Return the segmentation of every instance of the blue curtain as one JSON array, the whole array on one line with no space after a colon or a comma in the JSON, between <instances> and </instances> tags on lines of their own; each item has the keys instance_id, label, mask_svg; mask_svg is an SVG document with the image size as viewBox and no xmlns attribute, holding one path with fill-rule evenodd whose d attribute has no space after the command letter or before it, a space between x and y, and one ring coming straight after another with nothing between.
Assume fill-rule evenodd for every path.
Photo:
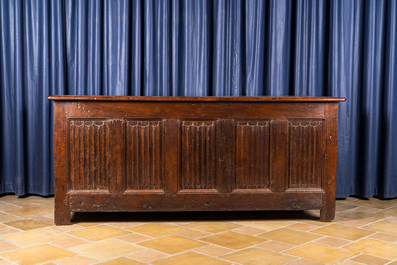
<instances>
[{"instance_id":1,"label":"blue curtain","mask_svg":"<svg viewBox=\"0 0 397 265\"><path fill-rule=\"evenodd\" d=\"M221 0L168 0L104 1L0 0L0 181L1 193L49 195L53 193L53 145L52 104L46 100L46 96L58 94L99 95L214 96L233 95L249 96L258 95L289 95L336 96L347 97L347 102L340 104L337 197L346 197L350 195L397 197L397 0L269 0L265 1Z\"/></svg>"}]
</instances>

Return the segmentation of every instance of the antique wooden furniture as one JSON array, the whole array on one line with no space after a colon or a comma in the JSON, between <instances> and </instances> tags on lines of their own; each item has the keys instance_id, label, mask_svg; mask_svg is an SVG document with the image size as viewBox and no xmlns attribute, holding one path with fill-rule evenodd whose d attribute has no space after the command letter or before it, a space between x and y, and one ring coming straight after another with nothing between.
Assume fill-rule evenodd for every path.
<instances>
[{"instance_id":1,"label":"antique wooden furniture","mask_svg":"<svg viewBox=\"0 0 397 265\"><path fill-rule=\"evenodd\" d=\"M332 221L335 211L335 192L338 104L344 98L318 97L126 97L104 96L50 96L49 100L54 100L55 138L55 224L60 225L70 224L71 211L81 212L96 211L110 212L117 211L218 211L241 210L289 210L320 209L320 221Z\"/></svg>"}]
</instances>

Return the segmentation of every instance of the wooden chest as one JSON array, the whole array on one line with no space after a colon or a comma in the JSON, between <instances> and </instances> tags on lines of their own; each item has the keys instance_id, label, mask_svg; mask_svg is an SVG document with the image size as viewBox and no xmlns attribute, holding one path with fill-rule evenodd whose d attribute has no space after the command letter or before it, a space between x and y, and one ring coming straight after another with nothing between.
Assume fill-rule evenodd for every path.
<instances>
[{"instance_id":1,"label":"wooden chest","mask_svg":"<svg viewBox=\"0 0 397 265\"><path fill-rule=\"evenodd\" d=\"M346 100L342 98L318 97L126 97L104 96L50 96L49 100L54 100L55 156L55 224L60 225L70 224L70 212L159 211L221 211L244 210L288 210L321 209L320 221L330 221L334 218L335 206L338 102Z\"/></svg>"}]
</instances>

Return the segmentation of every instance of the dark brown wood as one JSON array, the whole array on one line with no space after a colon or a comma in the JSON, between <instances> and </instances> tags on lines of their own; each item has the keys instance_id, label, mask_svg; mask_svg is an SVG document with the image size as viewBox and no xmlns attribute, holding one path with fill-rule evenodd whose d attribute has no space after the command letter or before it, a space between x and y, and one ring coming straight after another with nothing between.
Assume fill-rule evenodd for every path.
<instances>
[{"instance_id":1,"label":"dark brown wood","mask_svg":"<svg viewBox=\"0 0 397 265\"><path fill-rule=\"evenodd\" d=\"M55 224L60 225L70 224L70 212L75 211L190 211L271 210L291 210L320 209L320 221L331 221L335 214L337 123L338 103L344 98L316 97L125 97L101 96L52 96L47 99L55 101L55 216Z\"/></svg>"}]
</instances>

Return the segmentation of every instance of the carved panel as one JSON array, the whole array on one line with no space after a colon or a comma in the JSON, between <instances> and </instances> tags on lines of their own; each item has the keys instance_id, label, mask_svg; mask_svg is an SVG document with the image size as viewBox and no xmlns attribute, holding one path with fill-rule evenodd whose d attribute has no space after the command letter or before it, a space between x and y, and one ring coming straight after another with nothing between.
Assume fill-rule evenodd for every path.
<instances>
[{"instance_id":1,"label":"carved panel","mask_svg":"<svg viewBox=\"0 0 397 265\"><path fill-rule=\"evenodd\" d=\"M324 154L323 139L323 120L316 120L289 120L288 124L289 130L289 188L320 188L323 171Z\"/></svg>"},{"instance_id":2,"label":"carved panel","mask_svg":"<svg viewBox=\"0 0 397 265\"><path fill-rule=\"evenodd\" d=\"M270 122L267 120L252 120L248 121L238 121L236 125L236 173L236 181L235 188L240 189L259 189L268 188L269 184L269 173L270 165L269 161L270 157Z\"/></svg>"},{"instance_id":3,"label":"carved panel","mask_svg":"<svg viewBox=\"0 0 397 265\"><path fill-rule=\"evenodd\" d=\"M155 120L126 120L126 161L127 189L133 190L156 189L160 189L161 185L161 177L162 173L161 168L162 159L161 132L161 121Z\"/></svg>"},{"instance_id":4,"label":"carved panel","mask_svg":"<svg viewBox=\"0 0 397 265\"><path fill-rule=\"evenodd\" d=\"M73 189L87 189L91 190L96 189L108 189L108 148L109 138L107 121L103 119L84 120L82 119L71 119L69 122L68 134L69 138L68 144L70 168L71 182Z\"/></svg>"},{"instance_id":5,"label":"carved panel","mask_svg":"<svg viewBox=\"0 0 397 265\"><path fill-rule=\"evenodd\" d=\"M215 189L216 169L216 125L215 121L183 121L181 127L181 173L182 176L181 189Z\"/></svg>"}]
</instances>

